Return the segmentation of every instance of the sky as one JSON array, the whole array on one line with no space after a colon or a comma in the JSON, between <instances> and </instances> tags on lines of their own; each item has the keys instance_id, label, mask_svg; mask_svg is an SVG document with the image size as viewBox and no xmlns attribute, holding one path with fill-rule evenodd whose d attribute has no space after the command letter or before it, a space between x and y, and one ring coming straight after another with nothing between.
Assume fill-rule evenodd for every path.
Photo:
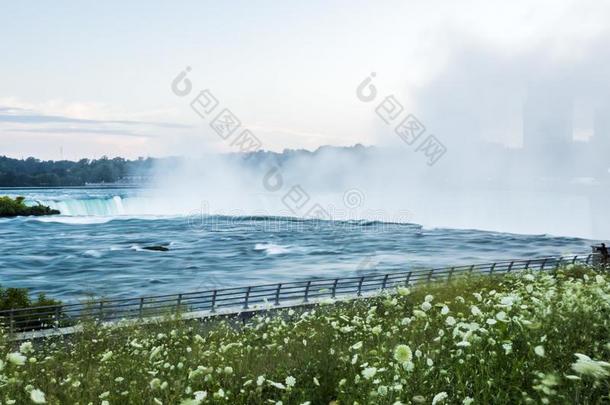
<instances>
[{"instance_id":1,"label":"sky","mask_svg":"<svg viewBox=\"0 0 610 405\"><path fill-rule=\"evenodd\" d=\"M0 19L0 154L18 158L31 156L52 160L123 156L199 156L211 151L230 152L232 146L209 127L213 116L202 118L191 109L190 102L205 88L218 100L218 109L227 108L259 139L264 149L280 151L286 148L314 149L322 145L394 145L397 140L374 113L375 106L356 97L356 87L374 71L374 84L382 97L391 95L448 144L467 140L492 142L511 147L522 146L522 107L529 93L542 87L558 98L568 98L574 107L574 138L585 141L591 136L595 111L608 107L610 2L585 0L499 1L310 1L306 2L236 1L131 2L105 1L4 2ZM172 81L189 66L190 95L178 96L172 90Z\"/></svg>"}]
</instances>

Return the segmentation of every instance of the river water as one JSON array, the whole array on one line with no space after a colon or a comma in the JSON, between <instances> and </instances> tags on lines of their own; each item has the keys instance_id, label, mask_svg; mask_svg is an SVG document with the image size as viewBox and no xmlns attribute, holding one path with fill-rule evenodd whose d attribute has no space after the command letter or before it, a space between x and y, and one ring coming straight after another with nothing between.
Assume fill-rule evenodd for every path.
<instances>
[{"instance_id":1,"label":"river water","mask_svg":"<svg viewBox=\"0 0 610 405\"><path fill-rule=\"evenodd\" d=\"M497 259L524 258L589 252L592 241L579 238L512 234L474 230L431 228L405 223L400 224L361 220L343 221L320 221L281 217L156 215L145 194L136 189L41 189L5 190L4 194L26 196L28 203L40 202L60 210L63 215L51 217L0 219L0 282L2 286L27 287L34 293L45 292L50 296L69 301L93 297L129 297L194 291L222 287L307 279L315 277L326 278L376 272L385 272L493 261ZM151 251L144 248L163 245L168 251Z\"/></svg>"}]
</instances>

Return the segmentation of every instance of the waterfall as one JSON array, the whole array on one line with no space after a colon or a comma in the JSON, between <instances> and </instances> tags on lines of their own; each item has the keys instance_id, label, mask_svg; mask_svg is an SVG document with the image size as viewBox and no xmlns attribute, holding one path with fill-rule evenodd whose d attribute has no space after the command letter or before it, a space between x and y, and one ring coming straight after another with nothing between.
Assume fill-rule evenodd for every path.
<instances>
[{"instance_id":1,"label":"waterfall","mask_svg":"<svg viewBox=\"0 0 610 405\"><path fill-rule=\"evenodd\" d=\"M129 198L124 199L120 196L114 196L110 198L94 198L74 199L52 200L36 200L40 203L60 211L62 215L73 216L112 216L128 214L125 205L129 206Z\"/></svg>"}]
</instances>

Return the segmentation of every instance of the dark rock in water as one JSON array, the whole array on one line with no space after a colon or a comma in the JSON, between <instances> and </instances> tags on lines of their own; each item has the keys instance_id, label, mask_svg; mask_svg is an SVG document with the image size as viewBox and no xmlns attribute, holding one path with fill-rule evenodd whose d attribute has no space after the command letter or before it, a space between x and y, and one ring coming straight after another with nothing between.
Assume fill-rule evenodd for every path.
<instances>
[{"instance_id":1,"label":"dark rock in water","mask_svg":"<svg viewBox=\"0 0 610 405\"><path fill-rule=\"evenodd\" d=\"M144 249L154 251L169 251L169 248L168 248L164 246L157 245L155 246L147 246L142 248Z\"/></svg>"}]
</instances>

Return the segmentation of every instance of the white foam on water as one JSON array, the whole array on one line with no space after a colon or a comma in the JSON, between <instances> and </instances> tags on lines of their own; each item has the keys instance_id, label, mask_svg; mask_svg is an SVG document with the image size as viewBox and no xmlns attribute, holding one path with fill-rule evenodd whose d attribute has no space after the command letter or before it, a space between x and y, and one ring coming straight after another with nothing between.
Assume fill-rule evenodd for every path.
<instances>
[{"instance_id":1,"label":"white foam on water","mask_svg":"<svg viewBox=\"0 0 610 405\"><path fill-rule=\"evenodd\" d=\"M79 225L96 224L100 224L109 222L114 218L110 217L104 217L82 216L50 216L46 217L39 217L27 218L33 221L55 223L72 224Z\"/></svg>"},{"instance_id":2,"label":"white foam on water","mask_svg":"<svg viewBox=\"0 0 610 405\"><path fill-rule=\"evenodd\" d=\"M97 258L101 257L102 253L96 250L88 250L84 252L84 255L92 257Z\"/></svg>"},{"instance_id":3,"label":"white foam on water","mask_svg":"<svg viewBox=\"0 0 610 405\"><path fill-rule=\"evenodd\" d=\"M291 252L288 248L288 246L284 246L278 245L271 243L258 243L254 245L254 250L259 251L264 251L266 254L271 255L285 254Z\"/></svg>"}]
</instances>

